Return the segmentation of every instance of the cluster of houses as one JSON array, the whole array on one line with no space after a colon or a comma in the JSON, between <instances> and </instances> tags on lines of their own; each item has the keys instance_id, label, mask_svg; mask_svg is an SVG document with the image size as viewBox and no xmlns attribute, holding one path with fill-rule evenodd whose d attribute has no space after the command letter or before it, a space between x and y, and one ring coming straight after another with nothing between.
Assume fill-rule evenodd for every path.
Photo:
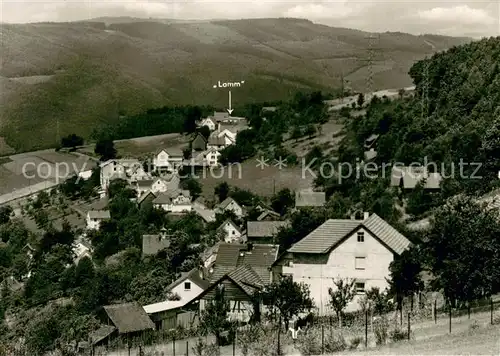
<instances>
[{"instance_id":1,"label":"cluster of houses","mask_svg":"<svg viewBox=\"0 0 500 356\"><path fill-rule=\"evenodd\" d=\"M281 250L275 239L281 228L289 227L291 223L265 205L259 205L260 215L253 221L245 219L246 209L230 197L215 207L215 212L232 211L245 224L239 225L230 219L224 221L218 228L222 235L221 240L203 252L200 257L202 262L200 266L180 275L166 290L177 298L143 306L133 303L105 307L109 322L103 338L103 330L95 333L100 336L99 342L104 343L107 337L112 335L127 334L126 315L136 315L137 320L141 320L142 330L167 330L179 327L194 327L198 324L201 313L215 294L216 288L224 288L226 297L230 304L230 319L248 322L254 312L254 293L285 275L292 276L294 281L307 284L319 315L331 315L333 311L330 306L328 288L334 288L334 279L345 278L354 278L357 297L349 304L347 311L359 309L359 298L370 288L377 287L382 290L388 287L389 264L411 245L409 240L379 216L365 212L352 215L350 219L330 219L286 250ZM168 247L172 237L165 229L157 235L143 235L143 255L153 255ZM325 202L324 193L308 191L296 192L296 208L324 206ZM116 313L121 307L124 315L121 319ZM267 306L261 305L261 311L265 310Z\"/></svg>"}]
</instances>

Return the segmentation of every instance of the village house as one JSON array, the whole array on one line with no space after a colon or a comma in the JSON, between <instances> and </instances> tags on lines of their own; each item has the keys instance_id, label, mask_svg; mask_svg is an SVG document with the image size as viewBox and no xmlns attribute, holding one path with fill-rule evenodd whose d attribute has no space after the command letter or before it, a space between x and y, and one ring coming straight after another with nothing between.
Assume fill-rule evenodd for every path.
<instances>
[{"instance_id":1,"label":"village house","mask_svg":"<svg viewBox=\"0 0 500 356\"><path fill-rule=\"evenodd\" d=\"M231 219L227 219L227 220L223 222L219 228L218 227L217 231L222 231L224 234L224 241L228 243L235 242L239 241L242 235L242 231L240 229Z\"/></svg>"},{"instance_id":2,"label":"village house","mask_svg":"<svg viewBox=\"0 0 500 356\"><path fill-rule=\"evenodd\" d=\"M233 198L229 197L224 200L224 201L217 205L214 209L216 213L223 213L226 211L231 211L239 218L243 217L245 215L245 211L243 207L238 204Z\"/></svg>"},{"instance_id":3,"label":"village house","mask_svg":"<svg viewBox=\"0 0 500 356\"><path fill-rule=\"evenodd\" d=\"M170 330L178 327L189 328L197 325L199 321L198 314L199 307L196 305L187 305L200 295L209 287L209 283L204 277L204 272L202 268L195 268L188 272L182 272L180 277L173 282L165 290L173 296L178 297L178 300L168 300L147 305L143 307L145 311L155 323L157 330Z\"/></svg>"},{"instance_id":4,"label":"village house","mask_svg":"<svg viewBox=\"0 0 500 356\"><path fill-rule=\"evenodd\" d=\"M110 211L108 210L91 210L87 212L86 223L87 229L99 229L100 225L102 221L108 220L111 218Z\"/></svg>"},{"instance_id":5,"label":"village house","mask_svg":"<svg viewBox=\"0 0 500 356\"><path fill-rule=\"evenodd\" d=\"M325 205L326 200L326 196L324 192L317 192L306 190L296 192L295 199L295 208L310 207L321 207Z\"/></svg>"},{"instance_id":6,"label":"village house","mask_svg":"<svg viewBox=\"0 0 500 356\"><path fill-rule=\"evenodd\" d=\"M368 150L374 147L375 144L379 137L379 135L377 134L373 134L369 136L365 141L364 147Z\"/></svg>"},{"instance_id":7,"label":"village house","mask_svg":"<svg viewBox=\"0 0 500 356\"><path fill-rule=\"evenodd\" d=\"M198 127L208 126L207 127L211 130L209 131L214 131L216 128L216 120L211 117L206 117L208 118L204 118L198 123Z\"/></svg>"},{"instance_id":8,"label":"village house","mask_svg":"<svg viewBox=\"0 0 500 356\"><path fill-rule=\"evenodd\" d=\"M261 213L257 218L256 220L259 221L276 221L280 219L281 218L280 214L274 211L267 209L266 209L261 212Z\"/></svg>"},{"instance_id":9,"label":"village house","mask_svg":"<svg viewBox=\"0 0 500 356\"><path fill-rule=\"evenodd\" d=\"M182 190L178 189L178 190L169 191L161 193L152 201L154 207L163 209L168 212L177 213L189 212L192 210L192 206L191 202L192 198L190 192L187 190Z\"/></svg>"},{"instance_id":10,"label":"village house","mask_svg":"<svg viewBox=\"0 0 500 356\"><path fill-rule=\"evenodd\" d=\"M272 244L276 243L275 237L281 229L289 226L290 225L289 221L247 221L246 242L254 243L267 244Z\"/></svg>"},{"instance_id":11,"label":"village house","mask_svg":"<svg viewBox=\"0 0 500 356\"><path fill-rule=\"evenodd\" d=\"M385 221L375 214L364 213L363 219L330 219L309 234L291 247L277 260L273 267L273 273L276 277L280 275L291 275L295 282L303 282L309 286L311 294L320 315L327 315L333 312L329 305L330 297L328 292L329 288L335 288L333 279L354 279L357 295L345 310L352 311L359 309L359 301L365 292L373 287L377 287L382 291L388 287L389 269L390 263L410 246L410 241Z\"/></svg>"},{"instance_id":12,"label":"village house","mask_svg":"<svg viewBox=\"0 0 500 356\"><path fill-rule=\"evenodd\" d=\"M84 257L92 258L92 247L91 243L84 238L80 237L75 241L72 251L73 249L74 259L74 263L77 265L81 259L86 258Z\"/></svg>"},{"instance_id":13,"label":"village house","mask_svg":"<svg viewBox=\"0 0 500 356\"><path fill-rule=\"evenodd\" d=\"M229 301L231 310L230 313L231 317L243 321L247 321L253 312L253 292L272 282L272 278L271 267L277 258L279 249L277 245L255 244L238 244L226 243L220 242L215 252L215 262L209 267L209 273L210 287L201 294L196 300L200 300L200 309L202 311L207 301L212 300L215 293L215 289L223 285L226 293L226 297Z\"/></svg>"},{"instance_id":14,"label":"village house","mask_svg":"<svg viewBox=\"0 0 500 356\"><path fill-rule=\"evenodd\" d=\"M166 192L168 188L168 183L165 179L159 178L140 180L135 183L135 188L138 196L140 197L144 194L148 192L152 192L156 195L162 192Z\"/></svg>"},{"instance_id":15,"label":"village house","mask_svg":"<svg viewBox=\"0 0 500 356\"><path fill-rule=\"evenodd\" d=\"M104 162L100 164L100 179L101 189L106 192L111 180L117 179L121 179L129 181L133 181L149 177L148 174L144 171L141 163L136 159L113 159Z\"/></svg>"},{"instance_id":16,"label":"village house","mask_svg":"<svg viewBox=\"0 0 500 356\"><path fill-rule=\"evenodd\" d=\"M142 252L144 256L151 255L156 255L160 251L169 247L171 242L171 237L165 228L162 228L159 234L151 234L142 236Z\"/></svg>"},{"instance_id":17,"label":"village house","mask_svg":"<svg viewBox=\"0 0 500 356\"><path fill-rule=\"evenodd\" d=\"M101 342L105 339L113 339L117 338L121 339L130 345L135 341L133 340L140 338L145 332L155 329L155 325L139 303L135 302L129 303L119 304L104 306L99 316L105 322L106 326L102 326L107 330L106 335L103 339L102 335L105 332L101 332ZM96 334L91 335L91 339L95 339Z\"/></svg>"},{"instance_id":18,"label":"village house","mask_svg":"<svg viewBox=\"0 0 500 356\"><path fill-rule=\"evenodd\" d=\"M442 180L442 176L437 172L429 172L427 168L423 166L393 166L391 172L391 187L399 187L403 192L408 192L414 189L420 182L424 182L423 186L425 190L434 191L438 191L440 188L440 184Z\"/></svg>"},{"instance_id":19,"label":"village house","mask_svg":"<svg viewBox=\"0 0 500 356\"><path fill-rule=\"evenodd\" d=\"M218 151L219 151L227 147L227 143L226 145L227 140L225 136L217 136L217 134L213 135L211 135L208 140L207 147L209 149L214 149Z\"/></svg>"},{"instance_id":20,"label":"village house","mask_svg":"<svg viewBox=\"0 0 500 356\"><path fill-rule=\"evenodd\" d=\"M153 165L155 171L168 172L175 172L181 167L184 160L183 153L177 149L171 148L167 150L165 149L161 149L157 151L153 159Z\"/></svg>"},{"instance_id":21,"label":"village house","mask_svg":"<svg viewBox=\"0 0 500 356\"><path fill-rule=\"evenodd\" d=\"M137 203L139 206L140 207L144 204L148 202L152 202L156 197L157 195L150 190L148 190L141 195L140 195L138 199L137 198Z\"/></svg>"},{"instance_id":22,"label":"village house","mask_svg":"<svg viewBox=\"0 0 500 356\"><path fill-rule=\"evenodd\" d=\"M204 152L204 160L207 166L212 167L217 167L219 164L219 159L221 155L221 153L215 149L211 148Z\"/></svg>"},{"instance_id":23,"label":"village house","mask_svg":"<svg viewBox=\"0 0 500 356\"><path fill-rule=\"evenodd\" d=\"M207 148L207 140L202 134L198 133L191 143L191 149L194 151L205 151Z\"/></svg>"}]
</instances>

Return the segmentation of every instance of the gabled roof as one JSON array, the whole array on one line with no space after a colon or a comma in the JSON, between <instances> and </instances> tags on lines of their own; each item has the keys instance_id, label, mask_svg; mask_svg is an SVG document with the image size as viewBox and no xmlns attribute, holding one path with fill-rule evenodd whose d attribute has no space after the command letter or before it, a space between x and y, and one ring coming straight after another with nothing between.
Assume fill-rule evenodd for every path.
<instances>
[{"instance_id":1,"label":"gabled roof","mask_svg":"<svg viewBox=\"0 0 500 356\"><path fill-rule=\"evenodd\" d=\"M155 325L154 324L141 306L136 301L131 303L128 303L104 306L104 309L109 318L117 329L120 334L146 330L155 329Z\"/></svg>"},{"instance_id":2,"label":"gabled roof","mask_svg":"<svg viewBox=\"0 0 500 356\"><path fill-rule=\"evenodd\" d=\"M210 284L208 280L201 278L200 275L198 268L194 268L190 271L181 273L181 276L173 282L168 286L166 287L167 291L171 291L171 290L185 281L188 280L194 283L204 290L208 288Z\"/></svg>"},{"instance_id":3,"label":"gabled roof","mask_svg":"<svg viewBox=\"0 0 500 356\"><path fill-rule=\"evenodd\" d=\"M217 207L221 209L224 209L228 207L231 202L233 202L239 206L242 207L231 197L227 197L224 201L219 204L218 205Z\"/></svg>"},{"instance_id":4,"label":"gabled roof","mask_svg":"<svg viewBox=\"0 0 500 356\"><path fill-rule=\"evenodd\" d=\"M90 334L90 341L92 345L94 345L105 339L115 331L117 329L113 326L107 325L103 325L98 329Z\"/></svg>"},{"instance_id":5,"label":"gabled roof","mask_svg":"<svg viewBox=\"0 0 500 356\"><path fill-rule=\"evenodd\" d=\"M201 138L205 144L207 141L207 139L200 133L199 133L194 137L193 141L194 141Z\"/></svg>"},{"instance_id":6,"label":"gabled roof","mask_svg":"<svg viewBox=\"0 0 500 356\"><path fill-rule=\"evenodd\" d=\"M90 219L109 219L111 218L110 211L108 210L91 210L87 212Z\"/></svg>"},{"instance_id":7,"label":"gabled roof","mask_svg":"<svg viewBox=\"0 0 500 356\"><path fill-rule=\"evenodd\" d=\"M138 200L138 204L142 203L148 196L152 196L156 198L156 194L150 190L147 191L140 196Z\"/></svg>"},{"instance_id":8,"label":"gabled roof","mask_svg":"<svg viewBox=\"0 0 500 356\"><path fill-rule=\"evenodd\" d=\"M287 252L296 253L312 253L321 254L328 253L331 249L335 247L356 230L362 227L367 230L396 254L401 254L410 244L409 240L376 214L373 214L364 220L330 219L324 223L290 248Z\"/></svg>"},{"instance_id":9,"label":"gabled roof","mask_svg":"<svg viewBox=\"0 0 500 356\"><path fill-rule=\"evenodd\" d=\"M280 214L271 210L265 209L267 210L262 211L262 213L257 217L257 221L260 221L266 218L266 217L271 215L272 216L276 218L280 218L281 217Z\"/></svg>"},{"instance_id":10,"label":"gabled roof","mask_svg":"<svg viewBox=\"0 0 500 356\"><path fill-rule=\"evenodd\" d=\"M169 156L174 158L183 157L183 151L177 148L171 147L167 149L163 148L158 149L155 153L155 157L156 156L162 152L164 152L168 154Z\"/></svg>"},{"instance_id":11,"label":"gabled roof","mask_svg":"<svg viewBox=\"0 0 500 356\"><path fill-rule=\"evenodd\" d=\"M254 269L264 283L269 283L270 279L270 274L269 269L277 258L278 250L278 246L269 244L247 244L225 243L221 242L218 247L216 259L214 265L214 270L213 275L210 279L211 281L224 273L228 273L237 267L246 264ZM251 245L251 250L249 251L248 245Z\"/></svg>"},{"instance_id":12,"label":"gabled roof","mask_svg":"<svg viewBox=\"0 0 500 356\"><path fill-rule=\"evenodd\" d=\"M150 187L158 180L156 179L142 179L144 180L139 180L136 182L137 186L145 188Z\"/></svg>"},{"instance_id":13,"label":"gabled roof","mask_svg":"<svg viewBox=\"0 0 500 356\"><path fill-rule=\"evenodd\" d=\"M295 197L295 207L319 207L324 206L326 200L326 196L324 192L302 191L297 191Z\"/></svg>"},{"instance_id":14,"label":"gabled roof","mask_svg":"<svg viewBox=\"0 0 500 356\"><path fill-rule=\"evenodd\" d=\"M230 223L236 231L241 234L242 232L240 228L230 219L226 219L217 229L218 230L222 230L224 226L228 223Z\"/></svg>"},{"instance_id":15,"label":"gabled roof","mask_svg":"<svg viewBox=\"0 0 500 356\"><path fill-rule=\"evenodd\" d=\"M205 222L212 222L216 220L215 213L213 210L201 208L201 207L195 205L194 204L193 209Z\"/></svg>"},{"instance_id":16,"label":"gabled roof","mask_svg":"<svg viewBox=\"0 0 500 356\"><path fill-rule=\"evenodd\" d=\"M276 235L282 227L290 226L288 221L247 221L247 235L249 238L254 237L271 237Z\"/></svg>"}]
</instances>

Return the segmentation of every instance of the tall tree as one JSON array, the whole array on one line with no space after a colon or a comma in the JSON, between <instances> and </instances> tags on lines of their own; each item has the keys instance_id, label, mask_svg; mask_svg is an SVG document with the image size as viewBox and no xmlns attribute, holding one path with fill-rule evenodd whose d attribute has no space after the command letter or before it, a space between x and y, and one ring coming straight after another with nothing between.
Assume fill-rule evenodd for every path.
<instances>
[{"instance_id":1,"label":"tall tree","mask_svg":"<svg viewBox=\"0 0 500 356\"><path fill-rule=\"evenodd\" d=\"M276 194L276 195L271 198L271 205L273 209L281 215L285 215L288 209L294 206L295 200L293 195L289 188L285 188L281 190Z\"/></svg>"},{"instance_id":2,"label":"tall tree","mask_svg":"<svg viewBox=\"0 0 500 356\"><path fill-rule=\"evenodd\" d=\"M428 257L428 265L433 276L432 285L435 290L442 290L448 302L453 306L489 296L500 291L500 286L498 282L500 278L500 224L498 224L498 209L493 209L477 203L469 197L461 196L449 200L447 204L436 211L432 220L430 229L425 240L425 246Z\"/></svg>"},{"instance_id":3,"label":"tall tree","mask_svg":"<svg viewBox=\"0 0 500 356\"><path fill-rule=\"evenodd\" d=\"M309 289L307 285L300 283L294 282L291 276L284 276L278 281L273 283L265 288L262 292L262 299L265 305L268 305L274 315L279 314L280 326L283 321L286 330L288 330L290 320L301 313L309 310L314 306L311 298Z\"/></svg>"},{"instance_id":4,"label":"tall tree","mask_svg":"<svg viewBox=\"0 0 500 356\"><path fill-rule=\"evenodd\" d=\"M219 201L220 202L224 201L228 196L230 191L230 188L227 182L224 181L220 183L214 188L214 192L217 197L218 197Z\"/></svg>"},{"instance_id":5,"label":"tall tree","mask_svg":"<svg viewBox=\"0 0 500 356\"><path fill-rule=\"evenodd\" d=\"M214 299L208 302L205 309L203 311L201 319L201 327L215 336L217 345L221 345L221 337L223 332L226 331L229 325L228 316L230 309L229 301L225 299L225 292L223 287L217 286L215 290L215 294Z\"/></svg>"},{"instance_id":6,"label":"tall tree","mask_svg":"<svg viewBox=\"0 0 500 356\"><path fill-rule=\"evenodd\" d=\"M113 141L109 139L104 139L97 141L97 142L94 150L95 154L99 155L101 161L107 161L107 160L116 158L117 151L115 149Z\"/></svg>"}]
</instances>

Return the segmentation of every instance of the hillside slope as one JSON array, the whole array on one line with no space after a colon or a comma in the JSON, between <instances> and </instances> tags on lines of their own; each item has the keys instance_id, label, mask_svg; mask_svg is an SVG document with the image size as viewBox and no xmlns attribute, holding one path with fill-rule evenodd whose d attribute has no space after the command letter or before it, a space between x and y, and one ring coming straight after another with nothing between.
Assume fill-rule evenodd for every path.
<instances>
[{"instance_id":1,"label":"hillside slope","mask_svg":"<svg viewBox=\"0 0 500 356\"><path fill-rule=\"evenodd\" d=\"M339 85L342 71L353 90L364 90L367 82L367 32L318 25L306 20L285 19L185 22L122 20L107 18L100 22L57 23L5 25L1 29L2 41L0 50L3 55L0 77L3 90L0 99L4 105L0 118L0 133L9 145L19 151L44 147L56 143L59 136L74 132L87 137L95 126L118 121L119 113L132 114L148 108L172 104L210 104L222 107L227 104L227 90L217 90L212 87L218 81L246 81L242 87L233 90L233 105L254 101L282 99L298 89L310 89L330 91ZM403 87L412 84L407 72L413 62L429 54L470 40L437 36L415 36L399 33L382 33L377 47L373 67L374 89Z\"/></svg>"}]
</instances>

